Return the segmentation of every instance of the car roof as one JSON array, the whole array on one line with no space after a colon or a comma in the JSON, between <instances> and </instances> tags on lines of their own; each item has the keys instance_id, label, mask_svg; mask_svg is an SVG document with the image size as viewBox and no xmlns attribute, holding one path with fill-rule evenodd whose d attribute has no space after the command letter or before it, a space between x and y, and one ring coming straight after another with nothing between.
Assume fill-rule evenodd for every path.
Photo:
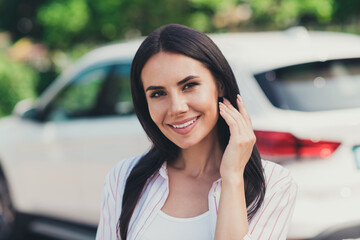
<instances>
[{"instance_id":1,"label":"car roof","mask_svg":"<svg viewBox=\"0 0 360 240\"><path fill-rule=\"evenodd\" d=\"M322 61L337 59L360 57L360 37L356 35L343 33L308 31L304 28L298 27L283 31L263 32L241 33L209 34L209 35L219 47L227 58L240 63L253 73L257 73L269 70L302 63ZM125 42L107 45L94 50L85 56L84 61L109 61L121 58L130 61L144 38Z\"/></svg>"},{"instance_id":2,"label":"car roof","mask_svg":"<svg viewBox=\"0 0 360 240\"><path fill-rule=\"evenodd\" d=\"M292 65L310 62L324 61L332 59L338 59L360 57L360 37L350 34L330 32L324 32L308 31L302 27L295 29L290 29L286 31L278 32L239 33L226 36L218 36L219 40L215 35L213 38L225 51L234 54L238 54L243 63L251 72L256 73Z\"/></svg>"}]
</instances>

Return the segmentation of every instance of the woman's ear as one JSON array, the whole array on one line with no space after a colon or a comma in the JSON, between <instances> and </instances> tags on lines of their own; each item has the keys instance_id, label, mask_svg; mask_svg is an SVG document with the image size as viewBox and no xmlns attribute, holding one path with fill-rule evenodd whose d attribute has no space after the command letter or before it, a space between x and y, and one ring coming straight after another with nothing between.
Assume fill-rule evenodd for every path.
<instances>
[{"instance_id":1,"label":"woman's ear","mask_svg":"<svg viewBox=\"0 0 360 240\"><path fill-rule=\"evenodd\" d=\"M220 97L224 97L224 94L225 90L222 82L217 82L218 92L218 96Z\"/></svg>"}]
</instances>

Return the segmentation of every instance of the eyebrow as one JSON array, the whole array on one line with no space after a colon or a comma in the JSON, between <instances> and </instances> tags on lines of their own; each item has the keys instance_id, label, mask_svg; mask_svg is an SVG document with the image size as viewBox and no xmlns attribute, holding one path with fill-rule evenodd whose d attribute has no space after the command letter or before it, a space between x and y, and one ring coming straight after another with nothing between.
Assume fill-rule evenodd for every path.
<instances>
[{"instance_id":1,"label":"eyebrow","mask_svg":"<svg viewBox=\"0 0 360 240\"><path fill-rule=\"evenodd\" d=\"M186 77L182 80L177 83L178 86L185 84L187 82L192 79L197 78L198 78L198 76L190 75ZM161 86L148 86L150 87L146 88L145 92L149 91L150 90L156 90L165 89L165 87Z\"/></svg>"}]
</instances>

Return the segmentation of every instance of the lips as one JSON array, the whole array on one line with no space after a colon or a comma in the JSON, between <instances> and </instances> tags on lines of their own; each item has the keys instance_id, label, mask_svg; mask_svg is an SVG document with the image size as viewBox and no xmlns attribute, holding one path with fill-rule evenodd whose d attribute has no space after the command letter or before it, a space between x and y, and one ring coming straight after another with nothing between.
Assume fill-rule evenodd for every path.
<instances>
[{"instance_id":1,"label":"lips","mask_svg":"<svg viewBox=\"0 0 360 240\"><path fill-rule=\"evenodd\" d=\"M186 119L182 121L176 122L174 122L170 124L169 125L175 132L182 135L187 133L191 131L192 129L196 124L196 123L200 116L196 116L198 117L194 117Z\"/></svg>"}]
</instances>

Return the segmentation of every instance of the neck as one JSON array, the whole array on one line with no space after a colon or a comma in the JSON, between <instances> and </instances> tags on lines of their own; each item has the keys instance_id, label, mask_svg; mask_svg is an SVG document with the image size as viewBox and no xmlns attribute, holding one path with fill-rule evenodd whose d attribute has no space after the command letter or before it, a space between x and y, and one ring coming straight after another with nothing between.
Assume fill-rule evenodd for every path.
<instances>
[{"instance_id":1,"label":"neck","mask_svg":"<svg viewBox=\"0 0 360 240\"><path fill-rule=\"evenodd\" d=\"M187 149L181 149L179 156L172 166L175 169L183 171L186 175L197 178L199 177L211 175L218 175L220 167L223 152L222 152L218 138L216 129L214 129L208 136L199 143Z\"/></svg>"}]
</instances>

